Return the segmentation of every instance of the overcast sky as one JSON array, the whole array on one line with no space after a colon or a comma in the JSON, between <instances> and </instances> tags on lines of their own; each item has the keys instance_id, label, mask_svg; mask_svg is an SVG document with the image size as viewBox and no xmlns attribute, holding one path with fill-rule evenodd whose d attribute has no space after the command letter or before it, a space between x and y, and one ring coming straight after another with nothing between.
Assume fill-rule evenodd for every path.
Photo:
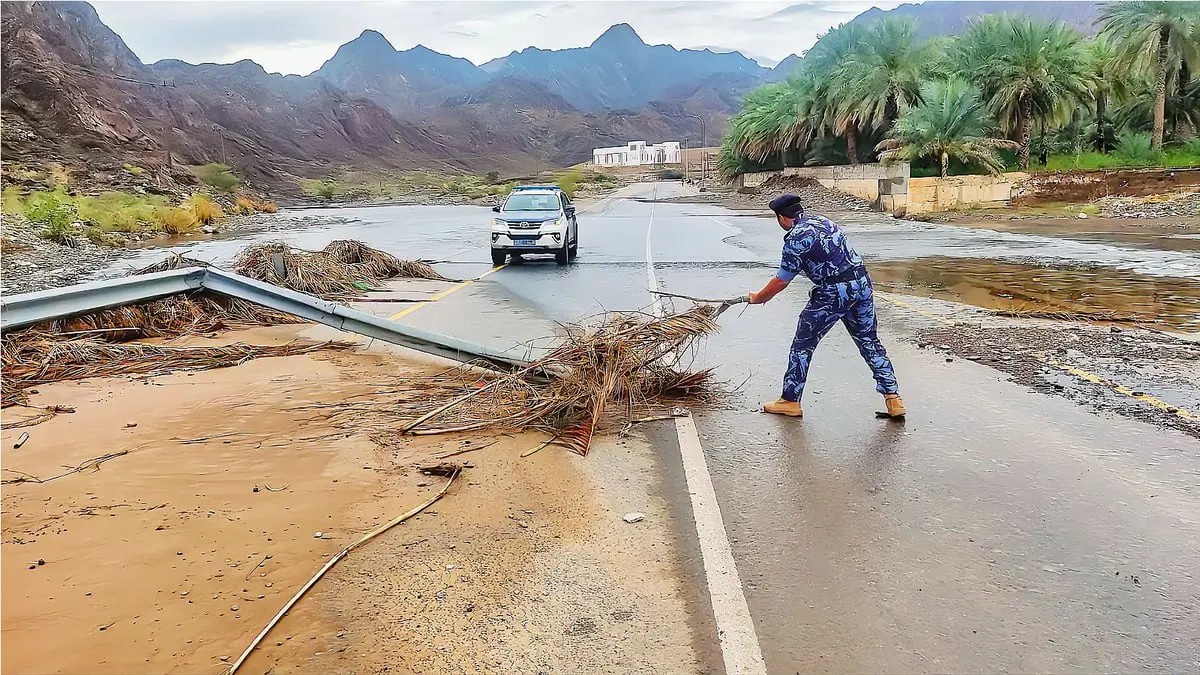
<instances>
[{"instance_id":1,"label":"overcast sky","mask_svg":"<svg viewBox=\"0 0 1200 675\"><path fill-rule=\"evenodd\" d=\"M593 1L577 2L428 0L403 2L255 0L239 1L100 1L93 2L100 16L145 63L172 57L193 63L210 62L225 63L250 58L272 72L307 74L318 68L341 45L369 28L382 32L397 49L407 49L419 43L438 51L469 59L477 65L531 45L551 50L588 45L611 24L628 22L648 44L670 44L680 48L720 47L739 51L768 65L811 46L819 33L848 20L873 5L888 9L901 3L889 0L865 1L690 0Z\"/></svg>"}]
</instances>

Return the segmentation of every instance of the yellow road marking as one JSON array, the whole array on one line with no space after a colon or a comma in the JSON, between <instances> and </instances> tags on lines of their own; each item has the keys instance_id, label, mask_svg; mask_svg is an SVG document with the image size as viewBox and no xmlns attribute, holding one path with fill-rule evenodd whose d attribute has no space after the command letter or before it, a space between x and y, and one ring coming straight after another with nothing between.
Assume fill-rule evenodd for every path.
<instances>
[{"instance_id":1,"label":"yellow road marking","mask_svg":"<svg viewBox=\"0 0 1200 675\"><path fill-rule=\"evenodd\" d=\"M1105 386L1121 394L1168 412L1172 412L1182 418L1190 420L1199 420L1200 416L1188 410L1175 406L1149 395L1137 392L1125 386L1121 385L1079 368L1060 363L1045 357L1033 355L1040 361L1086 381ZM882 299L944 325L954 325L953 321L933 314L920 309L907 302L888 297L878 296Z\"/></svg>"},{"instance_id":2,"label":"yellow road marking","mask_svg":"<svg viewBox=\"0 0 1200 675\"><path fill-rule=\"evenodd\" d=\"M1086 381L1108 387L1121 394L1168 412L1172 412L1182 418L1190 420L1200 419L1196 414L1188 410L1174 406L1152 396L1135 391L1123 385L1118 384L1079 368L1060 363L1051 359L1043 357L1035 357L1044 363L1068 373Z\"/></svg>"},{"instance_id":3,"label":"yellow road marking","mask_svg":"<svg viewBox=\"0 0 1200 675\"><path fill-rule=\"evenodd\" d=\"M909 310L920 315L935 321L944 325L955 325L954 321L945 318L920 309L909 303L889 297L885 297L881 295L880 298L886 301Z\"/></svg>"},{"instance_id":4,"label":"yellow road marking","mask_svg":"<svg viewBox=\"0 0 1200 675\"><path fill-rule=\"evenodd\" d=\"M501 265L495 267L476 278L467 280L459 283L430 297L430 299L421 303L417 303L389 317L393 321L400 319L420 309L446 297L506 267L508 265Z\"/></svg>"}]
</instances>

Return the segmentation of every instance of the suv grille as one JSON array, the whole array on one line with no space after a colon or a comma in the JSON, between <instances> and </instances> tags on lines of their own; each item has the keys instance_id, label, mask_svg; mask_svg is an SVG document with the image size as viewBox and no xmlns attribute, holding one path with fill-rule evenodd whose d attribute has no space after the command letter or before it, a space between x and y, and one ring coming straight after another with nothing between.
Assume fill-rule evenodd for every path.
<instances>
[{"instance_id":1,"label":"suv grille","mask_svg":"<svg viewBox=\"0 0 1200 675\"><path fill-rule=\"evenodd\" d=\"M510 222L508 226L512 229L538 229L542 223L538 222Z\"/></svg>"}]
</instances>

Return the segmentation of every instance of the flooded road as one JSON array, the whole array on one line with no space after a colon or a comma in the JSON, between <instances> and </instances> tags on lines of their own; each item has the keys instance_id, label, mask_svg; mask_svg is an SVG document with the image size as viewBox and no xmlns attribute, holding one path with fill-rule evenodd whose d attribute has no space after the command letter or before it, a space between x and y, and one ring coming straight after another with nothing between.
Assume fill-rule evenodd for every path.
<instances>
[{"instance_id":1,"label":"flooded road","mask_svg":"<svg viewBox=\"0 0 1200 675\"><path fill-rule=\"evenodd\" d=\"M808 297L801 281L766 306L735 309L721 318L721 332L706 340L697 362L737 388L727 406L697 414L697 434L750 617L750 630L770 672L1111 672L1200 670L1200 518L1200 443L1185 434L1119 416L1100 416L1070 400L1036 392L979 363L952 358L904 340L924 318L880 302L881 329L910 411L903 423L874 418L882 402L855 347L843 329L836 326L815 354L801 421L758 414L760 402L777 397L797 314ZM613 197L580 212L580 262L564 268L543 260L509 267L398 320L462 337L516 343L550 335L556 322L573 321L601 311L649 306L648 286L705 297L733 297L762 286L777 263L780 233L771 221L704 205L656 204ZM847 216L846 229L882 286L989 306L1024 303L1164 316L1174 327L1193 330L1200 310L1200 257L1190 252L881 219L873 213ZM451 260L440 267L451 276L468 277L487 271L487 209L463 207L386 207L330 211L356 223L251 235L250 241L283 240L314 250L337 238L358 238L402 256ZM681 522L673 542L685 560L680 576L695 598L692 614L715 613L692 490L681 464L683 441L670 422L648 427L657 460L658 486ZM225 263L247 240L201 241L185 249L189 255ZM717 643L711 620L700 618L697 642ZM719 672L723 663L709 646L703 671ZM641 186L625 194L655 195L670 187Z\"/></svg>"},{"instance_id":2,"label":"flooded road","mask_svg":"<svg viewBox=\"0 0 1200 675\"><path fill-rule=\"evenodd\" d=\"M1031 221L1000 221L964 226L895 220L871 212L838 216L854 244L870 263L874 278L885 288L972 304L990 309L1114 313L1150 323L1157 316L1164 328L1185 331L1200 330L1200 245L1200 237L1161 232L1120 230L1112 223L1057 224L1050 234L1033 234L1045 228ZM647 252L643 236L646 214L653 210L661 235L652 239L650 252L656 264L670 266L755 268L777 266L780 233L769 218L749 216L702 204L653 204L618 199L605 200L581 210L581 254L575 270L602 264L617 270L584 272L602 280L645 264ZM313 209L282 214L283 224L275 230L174 244L169 249L225 266L249 243L281 241L306 249L322 249L331 239L360 239L402 257L444 261L451 276L464 278L488 267L487 240L491 211L483 206L384 206L380 207ZM162 258L163 248L145 250L112 266L104 275L120 274ZM563 273L536 264L537 275L557 276ZM596 302L594 308L614 309L610 303ZM672 188L663 183L661 188L634 188L666 191Z\"/></svg>"}]
</instances>

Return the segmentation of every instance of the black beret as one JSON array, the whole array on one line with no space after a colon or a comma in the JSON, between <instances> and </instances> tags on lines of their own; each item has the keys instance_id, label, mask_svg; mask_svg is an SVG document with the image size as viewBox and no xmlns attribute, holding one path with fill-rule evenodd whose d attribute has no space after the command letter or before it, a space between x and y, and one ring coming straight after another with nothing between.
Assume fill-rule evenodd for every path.
<instances>
[{"instance_id":1,"label":"black beret","mask_svg":"<svg viewBox=\"0 0 1200 675\"><path fill-rule=\"evenodd\" d=\"M770 209L777 214L790 218L794 218L803 213L803 206L800 198L795 195L787 194L778 197L772 200L769 205Z\"/></svg>"}]
</instances>

